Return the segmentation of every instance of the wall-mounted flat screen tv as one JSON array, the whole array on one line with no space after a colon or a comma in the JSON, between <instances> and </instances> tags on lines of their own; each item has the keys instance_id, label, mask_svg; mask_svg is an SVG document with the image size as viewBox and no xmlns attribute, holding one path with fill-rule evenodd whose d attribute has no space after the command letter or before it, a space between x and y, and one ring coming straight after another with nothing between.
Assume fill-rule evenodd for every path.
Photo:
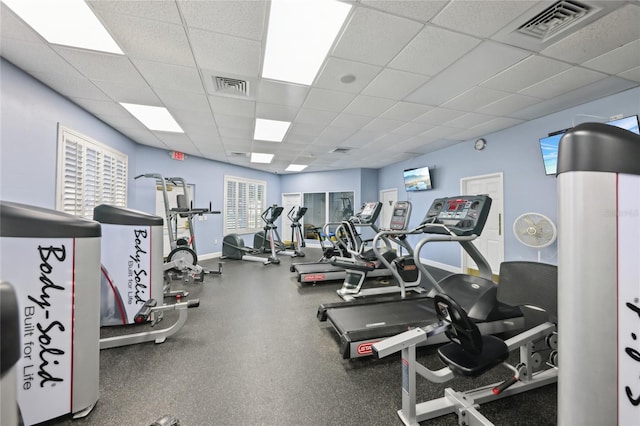
<instances>
[{"instance_id":1,"label":"wall-mounted flat screen tv","mask_svg":"<svg viewBox=\"0 0 640 426\"><path fill-rule=\"evenodd\" d=\"M405 188L407 192L429 190L433 188L432 184L430 171L428 167L423 167L419 168L407 169L403 171Z\"/></svg>"},{"instance_id":2,"label":"wall-mounted flat screen tv","mask_svg":"<svg viewBox=\"0 0 640 426\"><path fill-rule=\"evenodd\" d=\"M557 159L559 142L561 138L569 129L565 129L551 134L550 135L539 140L546 175L555 175L557 170ZM637 134L640 134L638 117L637 115L627 117L606 122L607 124L619 127L628 130Z\"/></svg>"}]
</instances>

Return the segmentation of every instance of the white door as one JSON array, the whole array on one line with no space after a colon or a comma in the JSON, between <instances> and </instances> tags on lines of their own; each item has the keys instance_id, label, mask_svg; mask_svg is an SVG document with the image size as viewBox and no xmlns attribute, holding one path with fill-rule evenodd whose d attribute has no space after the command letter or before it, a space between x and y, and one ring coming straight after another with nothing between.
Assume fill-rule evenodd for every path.
<instances>
[{"instance_id":1,"label":"white door","mask_svg":"<svg viewBox=\"0 0 640 426\"><path fill-rule=\"evenodd\" d=\"M281 215L281 227L278 232L280 236L282 241L290 241L292 236L291 235L291 221L287 215L292 208L302 205L302 193L282 193L282 201L283 211Z\"/></svg>"},{"instance_id":2,"label":"white door","mask_svg":"<svg viewBox=\"0 0 640 426\"><path fill-rule=\"evenodd\" d=\"M379 225L380 229L388 229L390 224L391 218L393 214L393 207L397 200L398 202L398 196L397 189L380 190L380 199L383 205L380 218Z\"/></svg>"},{"instance_id":3,"label":"white door","mask_svg":"<svg viewBox=\"0 0 640 426\"><path fill-rule=\"evenodd\" d=\"M499 269L501 264L504 260L504 246L503 223L504 214L503 193L503 174L501 173L464 178L461 179L461 187L462 195L473 195L486 194L490 196L492 200L490 212L482 234L473 242L490 264L494 275L498 275ZM477 267L471 258L462 250L462 267L463 273L468 273L468 269L473 269L477 271Z\"/></svg>"}]
</instances>

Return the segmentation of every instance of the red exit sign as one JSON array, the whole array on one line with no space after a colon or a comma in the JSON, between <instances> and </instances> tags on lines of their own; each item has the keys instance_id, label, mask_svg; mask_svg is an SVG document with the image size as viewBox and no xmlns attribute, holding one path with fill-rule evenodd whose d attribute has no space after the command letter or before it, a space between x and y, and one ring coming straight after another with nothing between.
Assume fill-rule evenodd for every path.
<instances>
[{"instance_id":1,"label":"red exit sign","mask_svg":"<svg viewBox=\"0 0 640 426\"><path fill-rule=\"evenodd\" d=\"M186 157L184 153L176 151L171 151L169 154L172 159L181 161L185 160Z\"/></svg>"}]
</instances>

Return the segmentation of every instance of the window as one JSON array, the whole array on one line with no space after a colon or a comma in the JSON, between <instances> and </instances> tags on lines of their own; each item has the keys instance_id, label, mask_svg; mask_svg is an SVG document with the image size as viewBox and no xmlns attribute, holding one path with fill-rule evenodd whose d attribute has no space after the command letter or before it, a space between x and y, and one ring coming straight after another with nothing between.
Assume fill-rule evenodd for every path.
<instances>
[{"instance_id":1,"label":"window","mask_svg":"<svg viewBox=\"0 0 640 426\"><path fill-rule=\"evenodd\" d=\"M228 176L224 177L224 234L236 233L243 234L254 233L260 231L263 227L263 222L260 216L266 208L266 182L262 181L257 181Z\"/></svg>"},{"instance_id":2,"label":"window","mask_svg":"<svg viewBox=\"0 0 640 426\"><path fill-rule=\"evenodd\" d=\"M303 196L303 205L309 209L303 219L305 225L309 224L313 227L323 226L327 223L338 223L351 217L354 213L353 205L354 201L354 192L333 192L305 193ZM334 231L336 226L329 226L329 231Z\"/></svg>"},{"instance_id":3,"label":"window","mask_svg":"<svg viewBox=\"0 0 640 426\"><path fill-rule=\"evenodd\" d=\"M127 171L128 159L126 155L63 126L59 125L58 137L57 182L56 207L60 211L87 218L92 218L94 206L104 204L126 207L127 193Z\"/></svg>"}]
</instances>

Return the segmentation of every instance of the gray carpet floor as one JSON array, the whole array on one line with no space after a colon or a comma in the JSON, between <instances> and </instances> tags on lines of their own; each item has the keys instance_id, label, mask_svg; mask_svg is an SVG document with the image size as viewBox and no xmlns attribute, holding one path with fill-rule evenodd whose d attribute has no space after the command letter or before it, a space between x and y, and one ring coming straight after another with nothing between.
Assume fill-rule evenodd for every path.
<instances>
[{"instance_id":1,"label":"gray carpet floor","mask_svg":"<svg viewBox=\"0 0 640 426\"><path fill-rule=\"evenodd\" d=\"M66 416L47 423L51 425L149 425L164 414L171 414L184 426L217 425L401 425L396 413L401 406L401 366L399 353L379 361L371 358L344 360L339 352L337 337L331 326L316 319L316 310L321 303L341 301L335 292L342 283L336 282L300 287L289 267L292 261L313 261L321 256L318 248L306 248L307 257L294 259L282 256L280 265L264 265L252 262L225 260L222 276L208 275L203 284L174 282L172 287L190 290L189 298L200 298L200 307L188 310L189 317L183 329L162 344L146 343L100 351L100 397L96 406L87 418L73 420ZM556 385L549 386L485 405L480 410L497 425L554 425L556 421ZM418 384L420 402L440 397L446 387L463 390L506 379L510 374L506 369L499 367L476 379L458 379L439 385L422 380ZM419 348L418 360L433 368L441 366L433 347ZM457 416L448 415L423 424L438 425L457 425ZM103 329L102 336L139 330L139 325L132 328ZM168 327L175 318L175 312L169 312L157 327ZM217 270L217 259L203 262L205 267ZM434 270L442 276L446 272Z\"/></svg>"}]
</instances>

